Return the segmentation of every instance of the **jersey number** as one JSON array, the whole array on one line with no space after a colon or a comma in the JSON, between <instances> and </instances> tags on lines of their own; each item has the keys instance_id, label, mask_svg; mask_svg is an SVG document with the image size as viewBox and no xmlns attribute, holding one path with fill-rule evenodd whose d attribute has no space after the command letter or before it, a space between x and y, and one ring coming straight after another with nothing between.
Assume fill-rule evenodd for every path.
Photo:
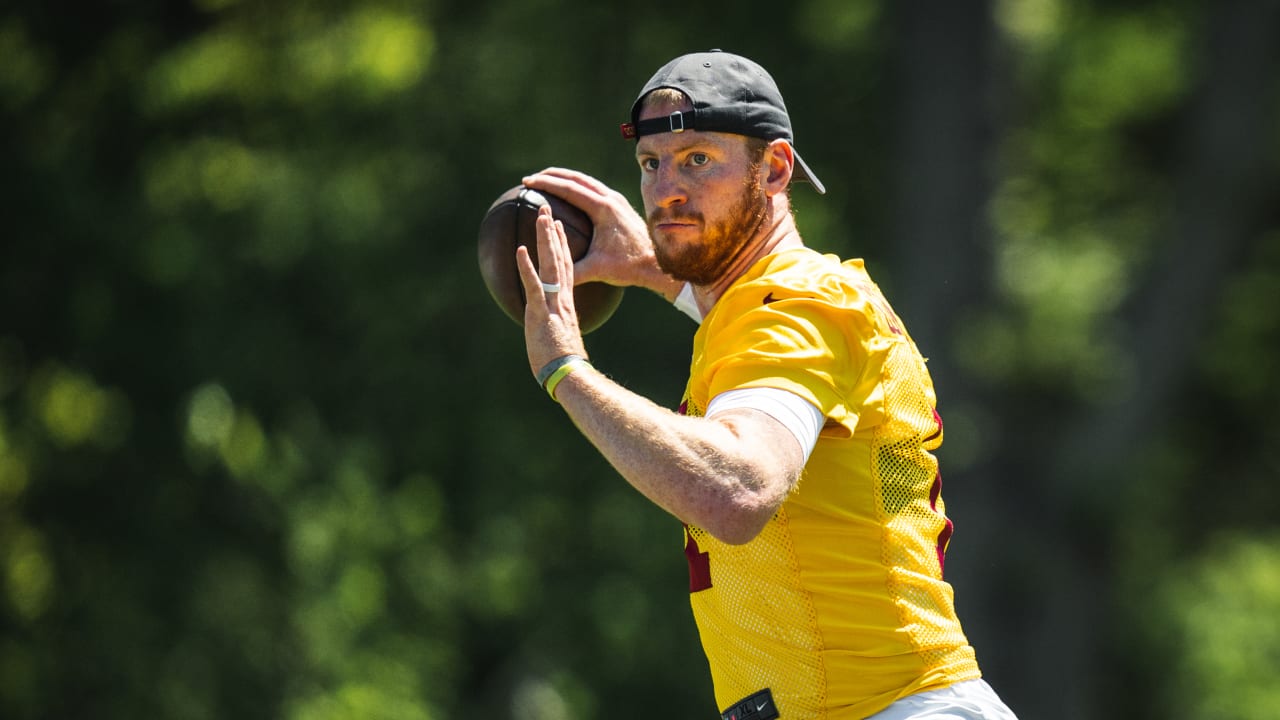
<instances>
[{"instance_id":1,"label":"jersey number","mask_svg":"<svg viewBox=\"0 0 1280 720\"><path fill-rule=\"evenodd\" d=\"M685 553L689 568L689 593L695 593L712 587L709 558L708 553L701 551L687 524L685 527L686 539Z\"/></svg>"},{"instance_id":2,"label":"jersey number","mask_svg":"<svg viewBox=\"0 0 1280 720\"><path fill-rule=\"evenodd\" d=\"M940 572L944 570L945 555L951 537L954 531L954 525L950 519L943 514L944 526L937 538L936 549ZM937 503L941 493L942 481L941 474L937 473L931 487L930 494L930 505L933 512L938 512Z\"/></svg>"},{"instance_id":3,"label":"jersey number","mask_svg":"<svg viewBox=\"0 0 1280 720\"><path fill-rule=\"evenodd\" d=\"M937 538L936 547L940 573L944 570L945 553L954 530L953 522L943 514L944 526ZM938 501L941 495L942 479L940 471L938 471L930 489L930 507L934 512L938 512ZM939 413L934 408L933 415L937 428L934 434L926 438L925 442L928 443L941 436L943 432L943 424Z\"/></svg>"}]
</instances>

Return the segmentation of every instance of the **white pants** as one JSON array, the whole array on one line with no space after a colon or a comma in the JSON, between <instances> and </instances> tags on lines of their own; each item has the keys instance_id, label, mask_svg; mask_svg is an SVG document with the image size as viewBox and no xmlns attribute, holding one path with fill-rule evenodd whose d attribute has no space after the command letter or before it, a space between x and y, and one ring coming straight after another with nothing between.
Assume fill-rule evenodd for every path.
<instances>
[{"instance_id":1,"label":"white pants","mask_svg":"<svg viewBox=\"0 0 1280 720\"><path fill-rule=\"evenodd\" d=\"M1000 699L993 690L984 680L978 679L958 683L945 689L921 692L896 701L884 710L871 716L866 720L1017 720L1016 716Z\"/></svg>"}]
</instances>

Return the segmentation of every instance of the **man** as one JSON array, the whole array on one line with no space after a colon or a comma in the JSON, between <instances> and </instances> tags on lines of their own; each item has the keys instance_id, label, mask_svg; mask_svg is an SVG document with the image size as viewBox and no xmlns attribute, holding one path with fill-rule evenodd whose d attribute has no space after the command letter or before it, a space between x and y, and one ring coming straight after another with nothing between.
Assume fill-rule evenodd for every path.
<instances>
[{"instance_id":1,"label":"man","mask_svg":"<svg viewBox=\"0 0 1280 720\"><path fill-rule=\"evenodd\" d=\"M523 247L516 252L526 296L526 339L531 371L587 438L636 489L684 523L691 601L723 718L1013 718L985 683L954 612L951 587L942 580L943 555L952 527L944 512L934 451L943 439L932 385L923 358L859 260L846 262L805 248L792 216L788 188L794 178L826 190L795 150L788 112L772 78L751 60L714 50L678 57L655 73L637 98L623 134L635 139L647 225L618 192L579 172L551 168L524 180L528 186L562 196L591 215L596 229L590 253L574 265L562 229L545 209L538 221L539 269ZM665 409L611 381L589 364L568 287L591 280L650 288L699 320L684 401L678 413Z\"/></svg>"}]
</instances>

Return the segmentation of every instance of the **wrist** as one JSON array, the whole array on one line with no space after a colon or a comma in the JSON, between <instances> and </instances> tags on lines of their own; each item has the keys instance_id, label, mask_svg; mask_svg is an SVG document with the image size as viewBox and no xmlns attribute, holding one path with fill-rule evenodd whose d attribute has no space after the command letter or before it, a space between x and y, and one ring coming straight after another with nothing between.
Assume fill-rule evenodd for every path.
<instances>
[{"instance_id":1,"label":"wrist","mask_svg":"<svg viewBox=\"0 0 1280 720\"><path fill-rule=\"evenodd\" d=\"M667 301L674 304L688 285L688 283L676 280L658 270L658 272L648 286Z\"/></svg>"},{"instance_id":2,"label":"wrist","mask_svg":"<svg viewBox=\"0 0 1280 720\"><path fill-rule=\"evenodd\" d=\"M536 380L552 399L558 401L555 394L556 389L561 382L571 374L579 370L593 368L588 359L581 355L569 354L554 359L543 366L537 373Z\"/></svg>"}]
</instances>

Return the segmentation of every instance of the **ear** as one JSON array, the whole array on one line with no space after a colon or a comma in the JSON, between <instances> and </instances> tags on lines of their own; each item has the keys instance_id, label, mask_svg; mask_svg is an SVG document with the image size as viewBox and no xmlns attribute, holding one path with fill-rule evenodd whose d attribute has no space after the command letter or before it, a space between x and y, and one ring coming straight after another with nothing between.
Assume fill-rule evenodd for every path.
<instances>
[{"instance_id":1,"label":"ear","mask_svg":"<svg viewBox=\"0 0 1280 720\"><path fill-rule=\"evenodd\" d=\"M764 153L762 167L765 176L762 181L762 188L767 196L771 196L785 192L791 181L794 167L794 152L789 142L782 139L772 140Z\"/></svg>"}]
</instances>

